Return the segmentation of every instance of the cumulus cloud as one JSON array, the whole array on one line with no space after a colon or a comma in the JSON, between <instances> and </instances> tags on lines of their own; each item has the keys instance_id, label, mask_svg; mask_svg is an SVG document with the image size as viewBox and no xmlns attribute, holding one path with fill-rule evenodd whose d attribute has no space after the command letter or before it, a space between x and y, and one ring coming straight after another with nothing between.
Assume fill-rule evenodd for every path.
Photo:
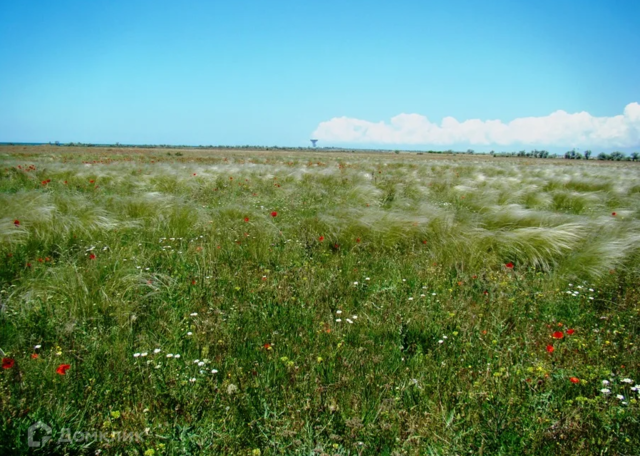
<instances>
[{"instance_id":1,"label":"cumulus cloud","mask_svg":"<svg viewBox=\"0 0 640 456\"><path fill-rule=\"evenodd\" d=\"M354 118L338 117L320 123L312 136L325 142L346 143L428 145L450 145L457 144L506 146L511 145L593 147L632 147L640 145L640 104L635 102L627 105L622 114L610 117L595 117L586 112L575 113L571 114L561 110L554 112L547 116L518 118L506 123L499 120L488 120L472 119L461 122L452 117L445 117L440 124L431 122L427 117L417 114L399 114L388 121L374 122Z\"/></svg>"}]
</instances>

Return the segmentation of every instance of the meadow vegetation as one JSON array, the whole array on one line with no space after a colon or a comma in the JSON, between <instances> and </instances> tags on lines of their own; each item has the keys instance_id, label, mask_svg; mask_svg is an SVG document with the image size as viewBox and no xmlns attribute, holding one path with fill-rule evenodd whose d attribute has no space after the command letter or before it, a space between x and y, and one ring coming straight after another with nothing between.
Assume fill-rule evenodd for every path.
<instances>
[{"instance_id":1,"label":"meadow vegetation","mask_svg":"<svg viewBox=\"0 0 640 456\"><path fill-rule=\"evenodd\" d=\"M636 454L640 444L640 292L640 166L630 163L386 154L196 151L85 149L3 147L0 154L0 347L4 352L0 380L0 454L330 454L352 454ZM40 450L27 447L27 428L39 420L53 427L52 440ZM99 434L57 444L63 429ZM121 439L123 433L139 433L139 439Z\"/></svg>"}]
</instances>

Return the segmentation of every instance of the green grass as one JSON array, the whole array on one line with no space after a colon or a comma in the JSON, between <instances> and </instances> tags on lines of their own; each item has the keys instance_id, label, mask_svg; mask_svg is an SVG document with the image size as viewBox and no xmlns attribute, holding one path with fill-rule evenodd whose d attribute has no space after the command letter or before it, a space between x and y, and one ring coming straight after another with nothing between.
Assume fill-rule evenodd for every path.
<instances>
[{"instance_id":1,"label":"green grass","mask_svg":"<svg viewBox=\"0 0 640 456\"><path fill-rule=\"evenodd\" d=\"M191 152L175 158L162 151L127 151L1 148L0 157L0 347L16 364L0 371L0 453L5 454L301 454L488 454L635 454L640 443L640 358L638 352L640 321L640 230L639 167L627 164L537 162L477 157L299 153ZM27 428L39 420L53 427L53 438L42 450L27 447ZM89 437L59 444L65 428ZM65 376L55 373L59 364L71 365ZM139 439L122 439L122 433L138 433Z\"/></svg>"}]
</instances>

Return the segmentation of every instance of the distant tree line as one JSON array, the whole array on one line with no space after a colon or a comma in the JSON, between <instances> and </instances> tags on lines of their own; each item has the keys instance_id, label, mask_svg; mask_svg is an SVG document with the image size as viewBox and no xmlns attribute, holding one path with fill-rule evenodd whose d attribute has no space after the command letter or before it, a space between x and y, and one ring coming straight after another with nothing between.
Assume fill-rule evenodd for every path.
<instances>
[{"instance_id":1,"label":"distant tree line","mask_svg":"<svg viewBox=\"0 0 640 456\"><path fill-rule=\"evenodd\" d=\"M599 153L596 158L597 160L622 161L638 161L640 156L639 152L634 152L627 156L623 153L618 151L614 151L609 154L604 152ZM581 153L575 150L570 150L572 151L567 151L564 155L564 159L575 159L579 160L583 159L588 160L592 157L592 153L589 149Z\"/></svg>"},{"instance_id":2,"label":"distant tree line","mask_svg":"<svg viewBox=\"0 0 640 456\"><path fill-rule=\"evenodd\" d=\"M419 151L408 151L381 149L352 149L337 147L292 147L244 145L240 146L222 145L179 145L157 144L134 145L117 143L113 144L96 144L76 142L62 143L56 141L48 143L51 145L71 147L106 147L129 148L160 149L231 150L261 150L268 151L272 150L285 151L306 151L315 150L326 151L355 152L400 153L435 154L464 154L471 155L477 153L472 149L461 151L446 150L440 151L433 150ZM496 157L548 158L560 158L576 160L590 160L594 159L591 149L580 152L574 149L561 154L553 154L546 150L539 150L535 149L528 151L523 150L507 152L496 152L492 150L489 155ZM637 151L626 155L618 150L610 153L601 152L594 158L598 160L621 161L639 161L640 155Z\"/></svg>"}]
</instances>

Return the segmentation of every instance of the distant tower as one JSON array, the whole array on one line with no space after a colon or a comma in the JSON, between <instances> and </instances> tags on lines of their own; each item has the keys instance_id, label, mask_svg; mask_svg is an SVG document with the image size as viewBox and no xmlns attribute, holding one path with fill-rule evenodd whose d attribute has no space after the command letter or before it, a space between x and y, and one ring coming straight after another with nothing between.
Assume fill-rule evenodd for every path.
<instances>
[{"instance_id":1,"label":"distant tower","mask_svg":"<svg viewBox=\"0 0 640 456\"><path fill-rule=\"evenodd\" d=\"M312 139L310 140L311 142L313 147L315 148L316 146L316 144L318 140L316 139Z\"/></svg>"}]
</instances>

